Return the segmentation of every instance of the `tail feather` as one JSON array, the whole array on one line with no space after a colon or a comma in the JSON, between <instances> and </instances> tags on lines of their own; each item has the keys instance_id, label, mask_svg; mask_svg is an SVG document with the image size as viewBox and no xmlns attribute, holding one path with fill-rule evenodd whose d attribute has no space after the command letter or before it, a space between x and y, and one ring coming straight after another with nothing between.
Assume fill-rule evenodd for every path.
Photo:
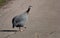
<instances>
[{"instance_id":1,"label":"tail feather","mask_svg":"<svg viewBox=\"0 0 60 38\"><path fill-rule=\"evenodd\" d=\"M15 26L14 21L15 20L15 16L12 20L12 25L13 23L12 28L16 27Z\"/></svg>"},{"instance_id":2,"label":"tail feather","mask_svg":"<svg viewBox=\"0 0 60 38\"><path fill-rule=\"evenodd\" d=\"M12 28L14 28L16 26L13 24Z\"/></svg>"}]
</instances>

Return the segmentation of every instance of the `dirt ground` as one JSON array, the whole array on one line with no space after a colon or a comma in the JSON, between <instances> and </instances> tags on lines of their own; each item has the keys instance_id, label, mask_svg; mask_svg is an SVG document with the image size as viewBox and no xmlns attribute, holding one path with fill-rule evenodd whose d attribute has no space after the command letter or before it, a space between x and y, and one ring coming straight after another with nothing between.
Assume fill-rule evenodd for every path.
<instances>
[{"instance_id":1,"label":"dirt ground","mask_svg":"<svg viewBox=\"0 0 60 38\"><path fill-rule=\"evenodd\" d=\"M11 1L6 5L0 9L0 38L60 38L60 0L13 0ZM13 30L12 26L12 22L11 21L13 17L22 13L26 11L29 5L33 6L31 10L30 9L29 17L28 21L25 26L27 26L27 29L25 31L21 32L17 32L15 33L16 30L18 30L18 28L14 28Z\"/></svg>"}]
</instances>

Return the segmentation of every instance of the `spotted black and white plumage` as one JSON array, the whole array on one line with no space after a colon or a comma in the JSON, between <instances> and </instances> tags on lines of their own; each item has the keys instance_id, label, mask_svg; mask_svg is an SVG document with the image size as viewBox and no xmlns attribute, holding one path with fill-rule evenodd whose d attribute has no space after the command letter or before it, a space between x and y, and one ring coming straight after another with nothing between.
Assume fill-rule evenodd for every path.
<instances>
[{"instance_id":1,"label":"spotted black and white plumage","mask_svg":"<svg viewBox=\"0 0 60 38\"><path fill-rule=\"evenodd\" d=\"M18 28L23 27L24 27L25 22L28 20L28 15L30 10L32 6L29 6L27 10L23 13L14 17L13 16L12 22L13 26L12 24L13 29L15 27L20 27Z\"/></svg>"}]
</instances>

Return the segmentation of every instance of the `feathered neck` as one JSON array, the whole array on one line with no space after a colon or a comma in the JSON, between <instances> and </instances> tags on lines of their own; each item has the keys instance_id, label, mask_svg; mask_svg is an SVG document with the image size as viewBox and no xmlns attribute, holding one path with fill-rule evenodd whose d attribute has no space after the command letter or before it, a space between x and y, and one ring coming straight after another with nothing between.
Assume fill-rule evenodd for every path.
<instances>
[{"instance_id":1,"label":"feathered neck","mask_svg":"<svg viewBox=\"0 0 60 38\"><path fill-rule=\"evenodd\" d=\"M29 9L25 12L28 14L31 8L27 8Z\"/></svg>"}]
</instances>

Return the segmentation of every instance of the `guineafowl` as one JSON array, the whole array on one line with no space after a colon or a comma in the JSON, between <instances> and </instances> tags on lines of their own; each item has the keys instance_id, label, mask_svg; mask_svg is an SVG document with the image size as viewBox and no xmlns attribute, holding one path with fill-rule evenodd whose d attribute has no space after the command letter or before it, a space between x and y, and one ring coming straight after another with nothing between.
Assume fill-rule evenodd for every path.
<instances>
[{"instance_id":1,"label":"guineafowl","mask_svg":"<svg viewBox=\"0 0 60 38\"><path fill-rule=\"evenodd\" d=\"M21 27L27 28L23 26L25 25L25 23L28 19L28 15L30 10L32 6L29 6L27 10L23 13L14 17L13 16L12 22L13 26L12 24L13 29L15 27L19 27L19 31L24 31L20 29L22 28Z\"/></svg>"}]
</instances>

